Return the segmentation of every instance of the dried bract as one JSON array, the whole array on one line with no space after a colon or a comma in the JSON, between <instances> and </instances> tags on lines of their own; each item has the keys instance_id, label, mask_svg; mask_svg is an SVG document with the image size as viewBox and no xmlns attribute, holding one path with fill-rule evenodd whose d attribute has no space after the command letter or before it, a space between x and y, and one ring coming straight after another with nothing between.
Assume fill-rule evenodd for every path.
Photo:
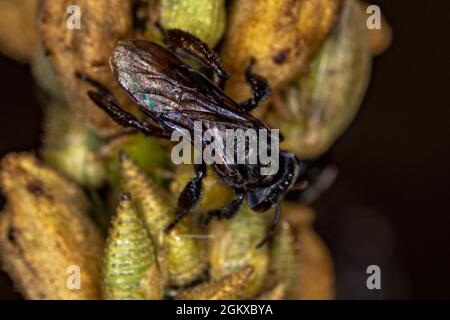
<instances>
[{"instance_id":1,"label":"dried bract","mask_svg":"<svg viewBox=\"0 0 450 320\"><path fill-rule=\"evenodd\" d=\"M103 244L98 231L88 216L88 202L81 190L76 186L28 154L10 154L3 159L0 180L1 186L8 200L6 212L2 214L0 225L0 253L4 269L8 272L23 295L29 299L100 299L100 260Z\"/></svg>"},{"instance_id":2,"label":"dried bract","mask_svg":"<svg viewBox=\"0 0 450 320\"><path fill-rule=\"evenodd\" d=\"M193 281L202 275L206 268L206 260L203 243L194 232L193 228L186 218L169 232L165 234L165 229L175 217L175 207L173 199L159 186L151 182L133 162L124 154L121 154L121 160L123 183L123 188L131 193L141 216L147 229L157 248L161 269L166 277L169 285L183 285Z\"/></svg>"},{"instance_id":3,"label":"dried bract","mask_svg":"<svg viewBox=\"0 0 450 320\"><path fill-rule=\"evenodd\" d=\"M91 131L87 127L83 119L77 115L64 104L54 101L47 106L44 128L44 143L41 152L45 162L51 165L55 168L83 186L98 187L104 182L106 173L102 162L94 155L101 142L99 138Z\"/></svg>"},{"instance_id":4,"label":"dried bract","mask_svg":"<svg viewBox=\"0 0 450 320\"><path fill-rule=\"evenodd\" d=\"M214 171L214 170L209 169L207 175L202 182L204 191L197 211L204 213L213 210L217 210L221 209L233 199L234 195L232 189L228 187L222 182ZM176 168L175 177L170 186L171 191L178 197L186 185L194 176L192 165L181 165Z\"/></svg>"},{"instance_id":5,"label":"dried bract","mask_svg":"<svg viewBox=\"0 0 450 320\"><path fill-rule=\"evenodd\" d=\"M258 299L261 300L283 300L283 299L286 295L286 285L283 283L279 283L269 290L260 295Z\"/></svg>"},{"instance_id":6,"label":"dried bract","mask_svg":"<svg viewBox=\"0 0 450 320\"><path fill-rule=\"evenodd\" d=\"M176 297L181 300L230 300L239 298L242 292L249 283L250 278L253 272L253 268L250 266L246 266L240 270L218 280L207 282L190 289L184 291Z\"/></svg>"},{"instance_id":7,"label":"dried bract","mask_svg":"<svg viewBox=\"0 0 450 320\"><path fill-rule=\"evenodd\" d=\"M320 46L333 25L340 9L341 0L255 0L251 1L234 1L230 15L229 27L221 51L222 60L226 69L232 73L227 90L234 99L241 100L248 97L250 93L245 82L244 71L251 58L256 58L255 72L267 78L272 88L276 89L292 80L303 72L309 61Z\"/></svg>"},{"instance_id":8,"label":"dried bract","mask_svg":"<svg viewBox=\"0 0 450 320\"><path fill-rule=\"evenodd\" d=\"M45 52L50 58L54 69L64 88L67 99L73 109L89 121L90 125L101 134L109 134L116 132L118 128L109 117L90 100L86 93L89 88L87 84L76 77L76 73L85 74L111 88L115 92L121 103L129 106L128 100L115 83L109 67L109 59L118 40L127 38L132 35L132 24L131 1L127 0L104 0L100 1L80 0L63 0L59 1L43 0L39 14L39 28ZM74 11L71 15L67 15L67 9L71 6L77 6L80 11ZM79 28L75 25L70 25L72 19L79 18L80 23Z\"/></svg>"}]
</instances>

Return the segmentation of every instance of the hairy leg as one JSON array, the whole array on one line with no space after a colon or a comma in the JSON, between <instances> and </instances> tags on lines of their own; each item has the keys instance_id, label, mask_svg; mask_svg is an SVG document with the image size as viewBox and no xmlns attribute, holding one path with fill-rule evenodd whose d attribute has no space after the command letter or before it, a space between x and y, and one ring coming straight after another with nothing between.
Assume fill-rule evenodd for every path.
<instances>
[{"instance_id":1,"label":"hairy leg","mask_svg":"<svg viewBox=\"0 0 450 320\"><path fill-rule=\"evenodd\" d=\"M196 208L199 202L201 197L202 187L202 180L207 174L207 169L205 164L195 164L194 167L195 173L195 177L189 182L181 193L178 199L178 203L174 220L166 227L166 231L170 231L182 218L189 214L192 210Z\"/></svg>"},{"instance_id":2,"label":"hairy leg","mask_svg":"<svg viewBox=\"0 0 450 320\"><path fill-rule=\"evenodd\" d=\"M170 133L163 128L154 124L147 122L142 122L140 121L130 113L124 110L119 106L117 101L110 91L107 89L97 81L88 77L85 75L77 74L77 77L89 83L95 87L97 91L88 91L89 97L113 119L123 127L135 129L148 136L165 139L170 138Z\"/></svg>"},{"instance_id":3,"label":"hairy leg","mask_svg":"<svg viewBox=\"0 0 450 320\"><path fill-rule=\"evenodd\" d=\"M245 198L245 194L243 190L237 190L236 193L238 197L238 198L233 200L224 207L223 209L219 210L210 211L205 219L202 224L203 227L206 227L213 218L224 219L229 219L233 217L240 209L242 205Z\"/></svg>"},{"instance_id":4,"label":"hairy leg","mask_svg":"<svg viewBox=\"0 0 450 320\"><path fill-rule=\"evenodd\" d=\"M270 96L271 90L267 80L263 77L252 72L252 68L255 62L252 58L246 69L245 73L246 79L249 84L251 88L253 93L253 97L241 103L241 107L247 112L249 112L258 106L259 102L266 99Z\"/></svg>"}]
</instances>

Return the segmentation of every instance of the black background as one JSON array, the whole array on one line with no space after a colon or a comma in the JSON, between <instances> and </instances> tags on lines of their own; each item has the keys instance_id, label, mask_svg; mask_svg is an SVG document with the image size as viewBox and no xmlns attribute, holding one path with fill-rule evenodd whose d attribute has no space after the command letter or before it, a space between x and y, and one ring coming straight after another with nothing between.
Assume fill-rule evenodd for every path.
<instances>
[{"instance_id":1,"label":"black background","mask_svg":"<svg viewBox=\"0 0 450 320\"><path fill-rule=\"evenodd\" d=\"M372 80L361 111L352 126L329 153L340 170L336 184L314 205L319 213L316 226L332 251L336 265L338 298L364 298L377 299L408 298L450 298L450 170L450 135L449 68L450 0L420 1L382 0L371 2L380 5L395 31L393 44L389 51L374 61ZM0 56L0 156L12 151L36 149L40 142L42 111L35 97L33 80L27 67ZM382 274L382 291L369 291L366 287L366 267L372 264L380 265ZM14 292L8 276L0 272L0 298L8 299L21 298Z\"/></svg>"}]
</instances>

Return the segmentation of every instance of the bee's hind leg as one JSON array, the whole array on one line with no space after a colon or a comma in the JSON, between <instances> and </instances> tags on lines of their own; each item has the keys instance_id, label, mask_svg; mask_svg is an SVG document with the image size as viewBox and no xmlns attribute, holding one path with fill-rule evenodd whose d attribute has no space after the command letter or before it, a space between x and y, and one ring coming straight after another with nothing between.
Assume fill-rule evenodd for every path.
<instances>
[{"instance_id":1,"label":"bee's hind leg","mask_svg":"<svg viewBox=\"0 0 450 320\"><path fill-rule=\"evenodd\" d=\"M268 98L271 93L271 89L269 85L267 80L263 77L252 72L252 69L255 63L255 59L252 58L246 68L245 75L247 81L251 88L253 93L253 97L241 103L241 107L247 112L249 112L258 106L259 102Z\"/></svg>"},{"instance_id":2,"label":"bee's hind leg","mask_svg":"<svg viewBox=\"0 0 450 320\"><path fill-rule=\"evenodd\" d=\"M186 185L184 189L181 193L178 199L178 203L176 211L174 220L166 227L166 231L170 231L172 229L187 215L196 208L199 202L201 197L202 187L202 182L203 178L207 176L207 170L206 166L203 162L202 164L195 164L194 167L195 173L195 177Z\"/></svg>"}]
</instances>

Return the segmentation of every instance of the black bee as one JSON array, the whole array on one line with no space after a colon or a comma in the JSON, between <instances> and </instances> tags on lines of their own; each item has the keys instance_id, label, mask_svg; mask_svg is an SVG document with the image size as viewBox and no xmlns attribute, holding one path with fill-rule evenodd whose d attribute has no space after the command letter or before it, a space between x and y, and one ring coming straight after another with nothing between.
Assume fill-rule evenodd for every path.
<instances>
[{"instance_id":1,"label":"black bee","mask_svg":"<svg viewBox=\"0 0 450 320\"><path fill-rule=\"evenodd\" d=\"M122 126L136 129L148 136L169 139L173 131L182 129L194 132L194 121L201 121L203 129L215 129L221 131L228 129L253 129L258 133L260 128L270 130L267 125L249 113L262 100L270 96L270 87L264 78L252 73L252 60L246 70L246 78L253 91L253 97L239 104L226 95L223 90L229 74L221 67L219 57L210 50L207 45L194 36L179 30L169 30L164 34L168 49L154 42L139 40L119 41L110 60L110 66L115 77L121 86L147 117L147 121L141 121L121 108L112 94L96 81L81 75L77 75L95 86L98 90L87 92L91 99ZM220 210L211 212L207 218L230 218L238 211L246 197L249 208L257 211L267 211L275 206L275 215L269 232L259 245L262 245L274 231L279 221L280 213L280 202L306 168L305 162L301 161L291 152L281 150L279 154L278 171L271 175L261 175L261 163L251 164L236 164L223 157L224 161L213 165L218 175L224 183L235 190L237 198ZM202 180L206 175L206 164L194 164L195 176L186 186L179 196L175 220L166 228L169 230L198 205L201 196ZM211 80L179 57L188 57L208 68L212 75ZM202 149L207 144L203 142Z\"/></svg>"}]
</instances>

